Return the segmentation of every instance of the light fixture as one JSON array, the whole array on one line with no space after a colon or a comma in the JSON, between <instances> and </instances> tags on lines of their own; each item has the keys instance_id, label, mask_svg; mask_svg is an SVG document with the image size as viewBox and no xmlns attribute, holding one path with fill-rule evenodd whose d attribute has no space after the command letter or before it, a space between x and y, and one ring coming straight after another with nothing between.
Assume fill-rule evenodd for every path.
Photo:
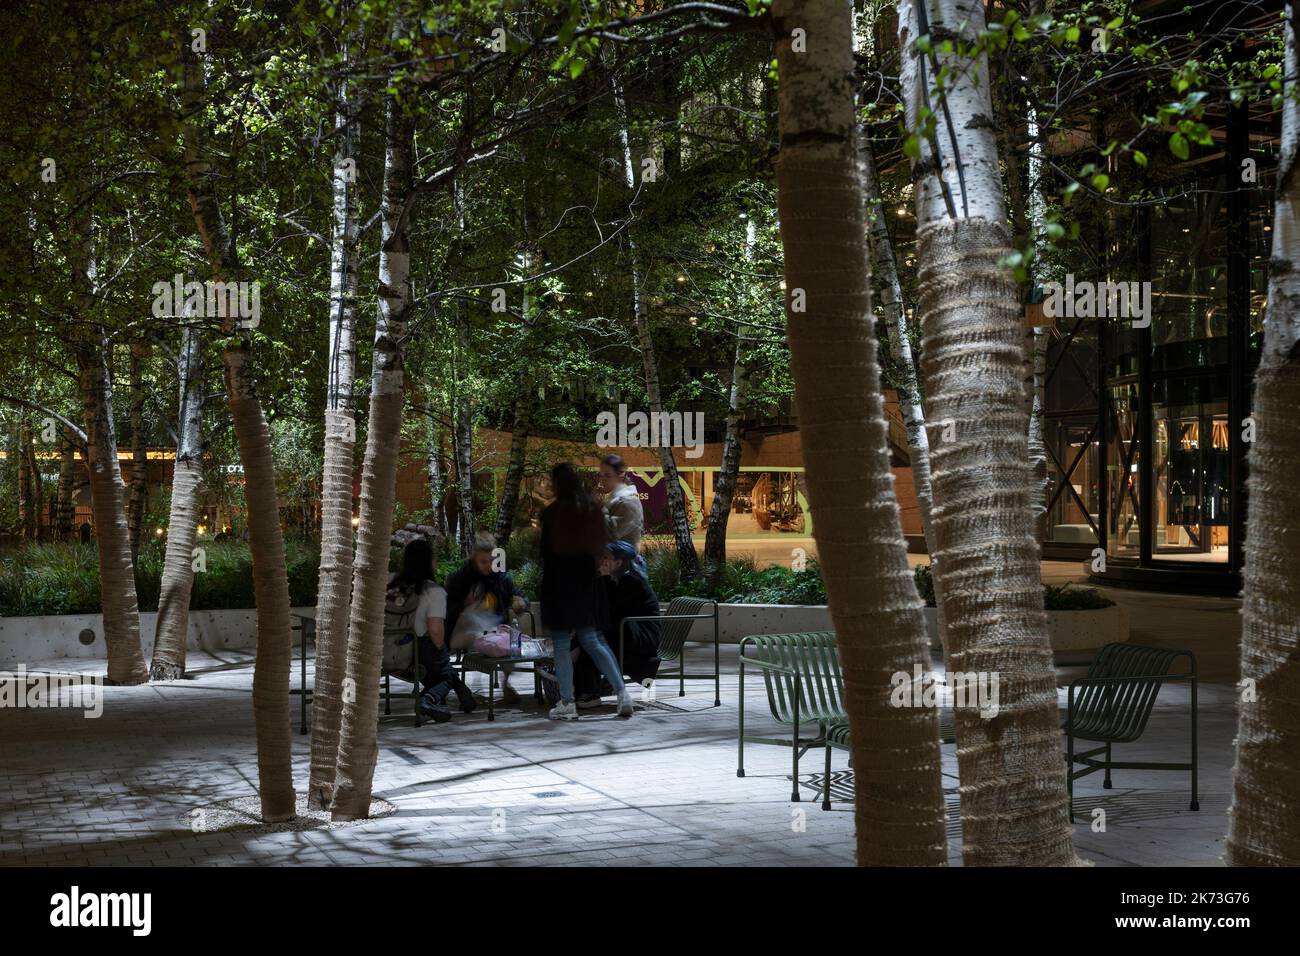
<instances>
[{"instance_id":1,"label":"light fixture","mask_svg":"<svg viewBox=\"0 0 1300 956\"><path fill-rule=\"evenodd\" d=\"M676 282L679 284L683 284L687 281L687 277L683 274L679 273L676 277Z\"/></svg>"},{"instance_id":2,"label":"light fixture","mask_svg":"<svg viewBox=\"0 0 1300 956\"><path fill-rule=\"evenodd\" d=\"M352 525L354 529L359 528L359 516L353 516L352 521Z\"/></svg>"},{"instance_id":3,"label":"light fixture","mask_svg":"<svg viewBox=\"0 0 1300 956\"><path fill-rule=\"evenodd\" d=\"M904 217L906 214L906 208L903 204L897 207L896 213L898 217Z\"/></svg>"},{"instance_id":4,"label":"light fixture","mask_svg":"<svg viewBox=\"0 0 1300 956\"><path fill-rule=\"evenodd\" d=\"M158 536L162 536L164 532L164 528L160 527L156 529L156 535Z\"/></svg>"}]
</instances>

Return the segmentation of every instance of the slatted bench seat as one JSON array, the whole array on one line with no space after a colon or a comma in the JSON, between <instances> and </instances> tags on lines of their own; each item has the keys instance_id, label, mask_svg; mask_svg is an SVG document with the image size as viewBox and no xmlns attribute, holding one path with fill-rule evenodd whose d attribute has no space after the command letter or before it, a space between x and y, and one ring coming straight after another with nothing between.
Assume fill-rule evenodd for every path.
<instances>
[{"instance_id":1,"label":"slatted bench seat","mask_svg":"<svg viewBox=\"0 0 1300 956\"><path fill-rule=\"evenodd\" d=\"M738 777L744 777L744 746L746 742L790 747L792 752L792 801L799 801L799 760L811 747L826 748L827 773L822 785L822 809L829 809L830 747L848 747L848 720L843 701L843 683L834 631L820 631L785 634L751 635L741 641L739 659ZM752 667L762 672L771 716L780 724L791 728L791 737L748 736L745 731L745 673Z\"/></svg>"},{"instance_id":2,"label":"slatted bench seat","mask_svg":"<svg viewBox=\"0 0 1300 956\"><path fill-rule=\"evenodd\" d=\"M679 696L685 696L685 680L712 680L715 685L715 706L720 706L720 654L718 604L714 600L685 596L672 598L664 614L658 615L634 616L623 618L620 624L618 659L621 673L623 670L623 652L627 624L634 622L661 622L658 656L663 663L672 665L676 668L661 676L669 679L676 677L679 681ZM695 621L712 621L712 640L714 652L713 669L711 673L691 674L686 672L685 645Z\"/></svg>"},{"instance_id":3,"label":"slatted bench seat","mask_svg":"<svg viewBox=\"0 0 1300 956\"><path fill-rule=\"evenodd\" d=\"M1066 757L1070 800L1070 820L1074 822L1073 781L1102 769L1105 773L1103 787L1110 790L1112 769L1177 770L1191 772L1191 811L1198 811L1197 750L1197 664L1193 652L1125 643L1113 643L1105 645L1091 662L1087 676L1070 682L1067 694L1067 714L1063 726L1067 739ZM1190 763L1122 762L1111 760L1112 745L1132 742L1143 736L1161 686L1166 682L1189 682L1191 696ZM1075 753L1075 738L1103 744L1097 748ZM1186 658L1187 669L1178 673L1170 673L1178 658Z\"/></svg>"}]
</instances>

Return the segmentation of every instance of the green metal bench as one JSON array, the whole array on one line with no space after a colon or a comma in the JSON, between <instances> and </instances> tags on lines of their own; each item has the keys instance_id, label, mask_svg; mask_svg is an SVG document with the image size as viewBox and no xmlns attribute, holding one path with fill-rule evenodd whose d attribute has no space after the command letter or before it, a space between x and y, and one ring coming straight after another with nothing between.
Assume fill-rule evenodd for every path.
<instances>
[{"instance_id":1,"label":"green metal bench","mask_svg":"<svg viewBox=\"0 0 1300 956\"><path fill-rule=\"evenodd\" d=\"M1105 772L1103 788L1111 789L1111 769L1145 769L1191 771L1191 811L1199 810L1197 778L1197 664L1193 652L1125 643L1112 643L1104 646L1090 664L1087 676L1070 682L1067 694L1067 714L1063 727L1067 740L1066 756L1070 803L1070 820L1074 822L1073 791L1074 780L1100 770ZM1145 730L1161 687L1165 682L1189 681L1191 694L1190 763L1118 762L1111 759L1112 745L1136 741ZM1075 738L1103 744L1097 748L1075 753ZM1188 669L1180 673L1169 673L1178 658L1187 658ZM1083 769L1075 771L1075 764L1083 764Z\"/></svg>"},{"instance_id":2,"label":"green metal bench","mask_svg":"<svg viewBox=\"0 0 1300 956\"><path fill-rule=\"evenodd\" d=\"M624 618L620 624L618 656L620 672L623 673L623 656L626 627L630 622L661 622L658 656L663 663L675 664L676 669L663 676L679 679L679 696L685 696L685 680L710 679L715 683L715 706L720 706L720 657L718 603L714 600L683 596L672 599L663 615L632 616ZM714 648L714 665L712 673L704 674L686 673L685 644L695 621L712 621L712 640ZM704 609L711 606L711 612Z\"/></svg>"},{"instance_id":3,"label":"green metal bench","mask_svg":"<svg viewBox=\"0 0 1300 956\"><path fill-rule=\"evenodd\" d=\"M848 748L848 718L844 708L843 683L834 631L813 632L746 636L740 643L739 657L738 777L744 777L744 746L746 742L790 747L792 751L792 801L799 802L799 759L812 747L825 747L827 772L822 784L822 807L829 810L830 755L832 747ZM748 668L758 668L762 673L771 715L779 723L792 729L790 738L745 735L745 673ZM816 725L816 732L805 735L802 728L810 723Z\"/></svg>"}]
</instances>

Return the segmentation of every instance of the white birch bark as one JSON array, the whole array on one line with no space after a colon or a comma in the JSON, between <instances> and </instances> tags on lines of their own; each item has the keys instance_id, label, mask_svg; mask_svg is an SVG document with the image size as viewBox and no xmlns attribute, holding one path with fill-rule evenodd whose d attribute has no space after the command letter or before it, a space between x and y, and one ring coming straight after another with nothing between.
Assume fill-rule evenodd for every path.
<instances>
[{"instance_id":1,"label":"white birch bark","mask_svg":"<svg viewBox=\"0 0 1300 956\"><path fill-rule=\"evenodd\" d=\"M936 50L958 32L972 43L984 26L984 6L975 0L900 0L898 25L908 130L917 131L921 107L927 103L939 115L935 137L920 136L920 155L913 166L918 224L918 313L922 332L922 377L931 450L935 571L948 672L974 673L999 680L1000 700L996 716L985 717L970 703L955 708L965 863L969 865L1069 865L1074 863L1052 653L1047 635L1028 455L1021 308L1015 276L998 264L1010 247L986 60L936 54L940 64L952 68L943 101L933 93L934 63L914 47L926 21Z\"/></svg>"},{"instance_id":2,"label":"white birch bark","mask_svg":"<svg viewBox=\"0 0 1300 956\"><path fill-rule=\"evenodd\" d=\"M89 331L80 337L75 348L79 374L79 392L85 416L87 465L89 474L96 545L99 557L104 637L107 657L107 683L128 685L142 683L149 677L140 642L140 622L125 504L125 490L119 465L112 400L112 385L106 358L108 345L94 318L96 265L93 251L92 222L88 207L84 207L73 221L75 247L72 265L77 310Z\"/></svg>"},{"instance_id":3,"label":"white birch bark","mask_svg":"<svg viewBox=\"0 0 1300 956\"><path fill-rule=\"evenodd\" d=\"M663 410L658 367L647 306L642 290L644 276L634 230L630 225L626 233L632 288L632 315L642 362L650 414L655 417ZM699 559L693 543L685 499L671 446L665 440L660 443L658 450L678 559L681 579L692 579L699 574ZM636 187L636 172L629 134L630 116L623 91L617 81L613 81L615 106L621 117L619 139L623 163L625 184L632 195Z\"/></svg>"},{"instance_id":4,"label":"white birch bark","mask_svg":"<svg viewBox=\"0 0 1300 956\"><path fill-rule=\"evenodd\" d=\"M1255 440L1251 447L1242 616L1241 687L1230 825L1226 845L1226 862L1236 866L1300 866L1300 814L1296 806L1300 788L1300 489L1293 476L1300 457L1300 180L1296 166L1300 132L1300 106L1297 102L1297 31L1295 5L1287 4L1285 24L1285 58L1281 140L1263 347L1254 387Z\"/></svg>"},{"instance_id":5,"label":"white birch bark","mask_svg":"<svg viewBox=\"0 0 1300 956\"><path fill-rule=\"evenodd\" d=\"M397 99L387 98L387 141L383 190L383 218L379 273L379 292L368 429L362 481L358 542L355 558L335 792L332 814L334 820L360 820L369 814L377 752L377 712L383 641L383 625L404 392L403 350L409 302L413 143L414 121Z\"/></svg>"},{"instance_id":6,"label":"white birch bark","mask_svg":"<svg viewBox=\"0 0 1300 956\"><path fill-rule=\"evenodd\" d=\"M177 679L185 674L189 606L194 574L193 563L197 529L199 494L202 478L201 458L203 449L202 432L203 402L201 330L198 322L187 317L182 328L181 348L176 357L178 377L178 433L169 520L169 531L162 572L151 676L155 680Z\"/></svg>"},{"instance_id":7,"label":"white birch bark","mask_svg":"<svg viewBox=\"0 0 1300 956\"><path fill-rule=\"evenodd\" d=\"M865 210L857 153L850 10L846 3L811 0L774 0L773 13L780 78L779 118L781 147L777 167L779 213L785 257L787 330L814 531L839 647L851 729L858 863L862 865L943 865L946 861L937 713L933 708L892 706L892 689L897 673L910 683L914 667L929 671L928 644L921 607L908 565L891 472L870 296L870 268L863 222Z\"/></svg>"},{"instance_id":8,"label":"white birch bark","mask_svg":"<svg viewBox=\"0 0 1300 956\"><path fill-rule=\"evenodd\" d=\"M227 396L244 474L250 552L253 566L257 637L253 693L261 808L264 822L291 820L297 811L292 774L289 690L292 651L288 583L269 429L256 391L249 333L238 327L236 316L226 314L226 296L216 296L226 344L222 351ZM209 262L212 282L226 282L235 260L213 184L214 173L204 153L202 141L203 81L198 64L187 42L181 42L184 172L192 214Z\"/></svg>"},{"instance_id":9,"label":"white birch bark","mask_svg":"<svg viewBox=\"0 0 1300 956\"><path fill-rule=\"evenodd\" d=\"M321 562L319 571L316 622L316 665L312 707L311 758L308 798L313 808L328 809L333 798L342 702L340 698L346 649L353 569L352 497L355 453L355 411L354 388L356 361L355 329L358 274L356 173L358 128L357 108L348 78L349 52L345 45L343 71L335 93L335 130L338 144L333 163L329 348L325 441L321 507Z\"/></svg>"}]
</instances>

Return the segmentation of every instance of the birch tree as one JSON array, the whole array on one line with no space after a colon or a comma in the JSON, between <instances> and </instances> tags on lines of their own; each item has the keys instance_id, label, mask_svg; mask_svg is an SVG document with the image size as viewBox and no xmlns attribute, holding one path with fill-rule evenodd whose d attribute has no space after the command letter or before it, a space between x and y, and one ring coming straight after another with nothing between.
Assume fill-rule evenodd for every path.
<instances>
[{"instance_id":1,"label":"birch tree","mask_svg":"<svg viewBox=\"0 0 1300 956\"><path fill-rule=\"evenodd\" d=\"M658 365L644 290L645 274L633 228L629 226L626 235L632 290L632 317L642 364L650 415L656 418L663 409ZM657 447L681 576L686 581L699 574L699 559L693 543L685 499L671 446L665 438ZM616 79L612 79L616 111L620 114L619 143L622 156L625 185L635 200L637 181L629 131L630 117L626 96ZM635 215L629 203L629 216Z\"/></svg>"},{"instance_id":2,"label":"birch tree","mask_svg":"<svg viewBox=\"0 0 1300 956\"><path fill-rule=\"evenodd\" d=\"M192 591L200 489L202 481L202 422L204 401L201 328L197 320L187 316L183 319L180 350L176 355L178 382L178 422L175 465L173 472L168 534L160 583L160 594L151 671L153 680L170 680L185 676L189 605Z\"/></svg>"},{"instance_id":3,"label":"birch tree","mask_svg":"<svg viewBox=\"0 0 1300 956\"><path fill-rule=\"evenodd\" d=\"M935 709L891 706L893 675L928 669L928 647L921 605L909 570L890 468L870 298L870 270L863 223L865 212L856 145L851 10L848 4L798 0L774 0L773 15L780 78L779 95L780 152L777 167L778 205L785 259L787 329L814 530L843 669L855 775L857 852L859 865L943 865L946 861L938 724Z\"/></svg>"},{"instance_id":4,"label":"birch tree","mask_svg":"<svg viewBox=\"0 0 1300 956\"><path fill-rule=\"evenodd\" d=\"M382 201L383 226L379 266L379 290L368 428L361 492L360 517L348 631L345 685L332 816L337 822L368 817L377 755L377 704L383 640L383 624L404 392L403 346L410 300L410 250L411 208L416 198L412 184L414 121L406 104L390 93L387 99L386 146Z\"/></svg>"},{"instance_id":5,"label":"birch tree","mask_svg":"<svg viewBox=\"0 0 1300 956\"><path fill-rule=\"evenodd\" d=\"M312 806L328 810L333 797L342 703L340 697L347 640L348 614L353 572L352 496L355 448L355 410L354 385L356 362L355 328L358 274L358 234L356 185L359 104L348 77L350 44L342 43L342 74L335 88L335 132L338 144L333 163L330 301L325 443L321 501L321 549L316 620L316 663L313 703L309 800Z\"/></svg>"},{"instance_id":6,"label":"birch tree","mask_svg":"<svg viewBox=\"0 0 1300 956\"><path fill-rule=\"evenodd\" d=\"M107 361L108 343L103 328L95 321L96 297L96 265L90 199L84 199L74 219L72 262L75 305L85 327L73 345L78 369L78 389L85 417L87 462L100 573L102 614L107 661L107 683L136 685L148 679L140 638L140 622L125 504L125 492L118 460L111 380Z\"/></svg>"},{"instance_id":7,"label":"birch tree","mask_svg":"<svg viewBox=\"0 0 1300 956\"><path fill-rule=\"evenodd\" d=\"M982 716L971 701L953 711L959 763L964 862L968 865L1068 865L1074 863L1052 653L1047 636L1027 442L1028 416L1023 378L1022 313L1015 276L999 262L1011 250L985 58L975 45L984 25L984 6L974 0L900 0L898 23L902 81L918 219L918 311L922 335L922 377L931 442L933 555L948 671L998 676L1001 702L996 716Z\"/></svg>"},{"instance_id":8,"label":"birch tree","mask_svg":"<svg viewBox=\"0 0 1300 956\"><path fill-rule=\"evenodd\" d=\"M283 536L280 524L271 442L267 421L256 389L250 333L229 310L226 296L215 296L224 340L222 357L227 397L245 478L247 519L254 585L257 639L253 694L261 808L265 823L292 819L297 810L292 775L288 685L291 667L290 606ZM184 174L190 208L209 263L211 282L224 284L234 276L237 266L234 246L217 199L214 181L217 174L206 157L202 127L206 110L200 66L184 35L181 40L183 157Z\"/></svg>"},{"instance_id":9,"label":"birch tree","mask_svg":"<svg viewBox=\"0 0 1300 956\"><path fill-rule=\"evenodd\" d=\"M1295 803L1300 787L1300 607L1300 493L1292 474L1300 455L1300 180L1296 166L1300 135L1296 9L1286 5L1281 134L1263 346L1254 384L1253 419L1256 436L1249 453L1249 503L1246 534L1248 545L1243 573L1241 679L1232 804L1226 847L1227 863L1238 866L1300 866L1300 820Z\"/></svg>"}]
</instances>

